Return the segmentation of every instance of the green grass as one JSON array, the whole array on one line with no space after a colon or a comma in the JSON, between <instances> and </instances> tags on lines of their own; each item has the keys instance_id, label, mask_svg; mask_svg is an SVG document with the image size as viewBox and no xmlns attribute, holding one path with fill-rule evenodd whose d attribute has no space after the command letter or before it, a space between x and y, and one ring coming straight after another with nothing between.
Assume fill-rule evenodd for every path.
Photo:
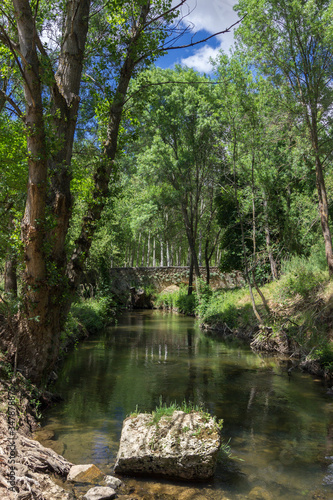
<instances>
[{"instance_id":1,"label":"green grass","mask_svg":"<svg viewBox=\"0 0 333 500\"><path fill-rule=\"evenodd\" d=\"M152 412L152 419L149 423L149 425L158 425L159 421L164 417L168 417L172 416L175 411L182 411L188 414L195 412L199 412L204 421L207 421L212 418L215 422L218 428L221 430L223 426L223 420L216 420L216 418L211 416L203 407L202 405L196 405L190 401L188 403L185 399L180 405L175 402L168 405L162 401L162 396L160 396L159 401L159 405ZM135 412L131 413L130 417L135 418L140 412L137 405Z\"/></svg>"},{"instance_id":2,"label":"green grass","mask_svg":"<svg viewBox=\"0 0 333 500\"><path fill-rule=\"evenodd\" d=\"M199 316L202 322L210 324L225 323L230 329L238 327L241 328L245 328L251 325L255 322L254 314L250 303L247 297L248 293L248 289L241 289L219 290L212 293L205 307L205 308Z\"/></svg>"},{"instance_id":3,"label":"green grass","mask_svg":"<svg viewBox=\"0 0 333 500\"><path fill-rule=\"evenodd\" d=\"M196 294L188 295L186 286L181 286L178 291L171 293L170 292L157 294L154 303L155 307L159 308L172 309L176 310L181 313L190 315L195 313L196 305L197 305L196 298Z\"/></svg>"},{"instance_id":4,"label":"green grass","mask_svg":"<svg viewBox=\"0 0 333 500\"><path fill-rule=\"evenodd\" d=\"M78 301L72 304L71 309L68 315L65 327L61 335L61 340L62 346L66 347L70 344L76 344L79 339L89 334L95 334L101 331L110 323L114 320L115 308L113 300L108 297L102 297L98 298L94 298L84 299L82 298Z\"/></svg>"}]
</instances>

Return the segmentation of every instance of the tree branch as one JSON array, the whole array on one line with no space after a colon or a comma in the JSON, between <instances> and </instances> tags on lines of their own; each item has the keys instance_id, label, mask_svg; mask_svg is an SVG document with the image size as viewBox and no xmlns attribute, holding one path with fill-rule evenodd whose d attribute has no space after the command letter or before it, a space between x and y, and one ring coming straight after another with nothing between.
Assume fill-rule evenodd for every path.
<instances>
[{"instance_id":1,"label":"tree branch","mask_svg":"<svg viewBox=\"0 0 333 500\"><path fill-rule=\"evenodd\" d=\"M18 106L11 97L7 95L4 91L0 89L0 98L3 99L9 103L13 108L18 117L24 120L24 115L20 108Z\"/></svg>"}]
</instances>

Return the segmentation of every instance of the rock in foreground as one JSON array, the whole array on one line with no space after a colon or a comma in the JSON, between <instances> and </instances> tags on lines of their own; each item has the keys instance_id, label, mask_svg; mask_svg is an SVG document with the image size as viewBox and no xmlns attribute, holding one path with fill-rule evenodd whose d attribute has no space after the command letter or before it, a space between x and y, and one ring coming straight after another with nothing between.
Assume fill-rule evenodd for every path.
<instances>
[{"instance_id":1,"label":"rock in foreground","mask_svg":"<svg viewBox=\"0 0 333 500\"><path fill-rule=\"evenodd\" d=\"M115 472L119 474L140 475L156 475L189 480L204 480L213 476L216 464L218 451L221 444L221 436L219 427L214 419L200 412L185 413L181 411L175 411L172 416L163 416L157 424L153 423L152 414L140 414L134 417L128 417L123 424L119 450L115 467Z\"/></svg>"}]
</instances>

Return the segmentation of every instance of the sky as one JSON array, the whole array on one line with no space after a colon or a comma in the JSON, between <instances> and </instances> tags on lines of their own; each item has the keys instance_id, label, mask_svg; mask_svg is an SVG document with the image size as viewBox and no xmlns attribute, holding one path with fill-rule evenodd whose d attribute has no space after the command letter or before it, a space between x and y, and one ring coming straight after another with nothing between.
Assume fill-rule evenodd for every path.
<instances>
[{"instance_id":1,"label":"sky","mask_svg":"<svg viewBox=\"0 0 333 500\"><path fill-rule=\"evenodd\" d=\"M177 45L184 45L191 42L191 37L195 34L194 41L204 39L213 34L224 30L234 24L238 19L237 14L233 11L233 7L237 2L237 0L188 0L182 9L182 13L185 23L192 23L194 26L191 35L187 35L177 42ZM169 51L169 53L158 60L155 65L165 68L171 68L176 64L184 65L191 67L197 71L209 74L212 68L209 58L215 58L221 48L228 53L233 44L234 39L232 32L212 38L208 41L189 48ZM175 6L180 0L173 0Z\"/></svg>"}]
</instances>

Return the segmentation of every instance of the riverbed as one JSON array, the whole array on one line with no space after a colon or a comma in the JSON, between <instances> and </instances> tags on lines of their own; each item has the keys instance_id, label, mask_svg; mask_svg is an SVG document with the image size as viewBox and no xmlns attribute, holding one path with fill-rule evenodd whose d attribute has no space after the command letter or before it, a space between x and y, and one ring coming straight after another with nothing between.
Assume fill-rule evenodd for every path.
<instances>
[{"instance_id":1,"label":"riverbed","mask_svg":"<svg viewBox=\"0 0 333 500\"><path fill-rule=\"evenodd\" d=\"M137 493L152 498L199 499L246 499L257 498L277 500L320 499L333 499L333 397L329 395L323 382L294 369L290 360L253 353L248 346L238 341L226 341L203 333L195 319L185 316L157 311L134 311L123 313L115 326L107 328L101 335L86 340L67 356L58 379L52 390L61 394L64 400L45 413L40 440L74 463L94 463L107 474L111 474L116 459L123 419L134 411L152 411L159 403L188 402L202 406L218 418L224 420L223 439L231 447L232 459L219 461L214 479L207 484L191 484L142 479L127 479Z\"/></svg>"}]
</instances>

